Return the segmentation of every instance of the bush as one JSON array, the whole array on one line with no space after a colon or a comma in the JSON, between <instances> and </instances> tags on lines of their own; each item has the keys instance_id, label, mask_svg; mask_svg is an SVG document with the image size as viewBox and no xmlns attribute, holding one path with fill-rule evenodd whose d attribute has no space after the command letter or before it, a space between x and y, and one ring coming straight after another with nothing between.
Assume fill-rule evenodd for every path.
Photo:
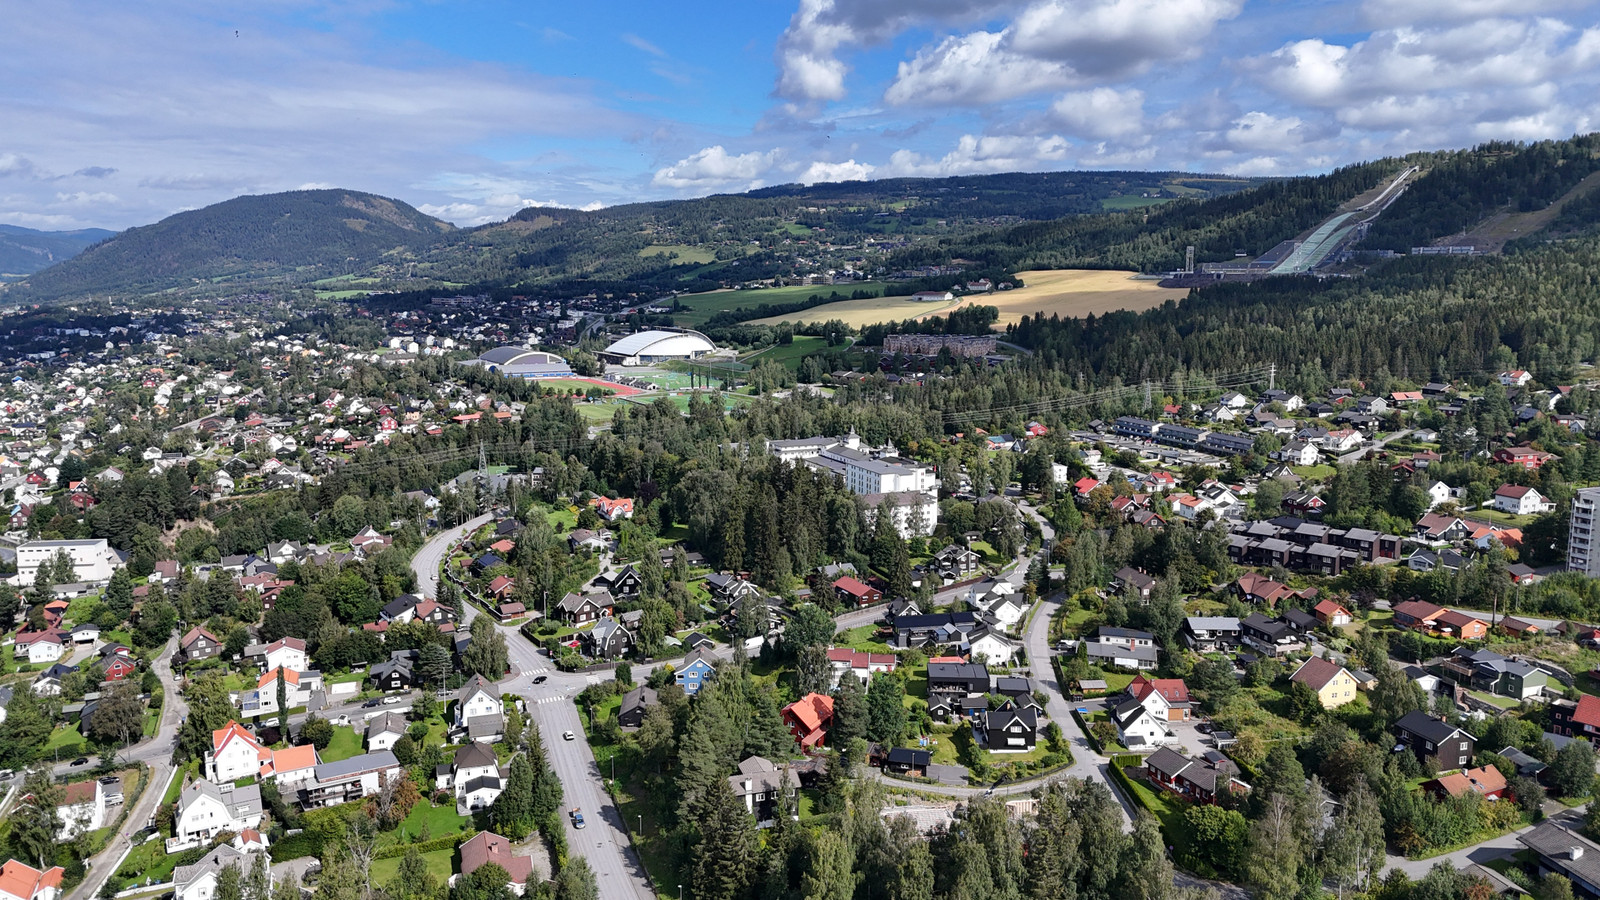
<instances>
[{"instance_id":1,"label":"bush","mask_svg":"<svg viewBox=\"0 0 1600 900\"><path fill-rule=\"evenodd\" d=\"M373 859L392 858L404 856L410 849L415 848L420 854L447 849L452 849L470 839L478 833L474 828L458 834L421 841L414 841L394 844L375 851Z\"/></svg>"}]
</instances>

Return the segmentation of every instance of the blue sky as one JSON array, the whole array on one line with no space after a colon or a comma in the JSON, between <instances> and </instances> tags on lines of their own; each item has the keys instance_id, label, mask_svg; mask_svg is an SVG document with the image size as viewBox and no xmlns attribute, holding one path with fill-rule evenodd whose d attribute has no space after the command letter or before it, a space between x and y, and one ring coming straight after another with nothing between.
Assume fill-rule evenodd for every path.
<instances>
[{"instance_id":1,"label":"blue sky","mask_svg":"<svg viewBox=\"0 0 1600 900\"><path fill-rule=\"evenodd\" d=\"M1086 168L1166 169L1272 175L1314 172L1376 156L1502 139L1531 140L1594 130L1600 117L1600 9L1578 0L818 0L589 3L257 0L251 3L149 0L134 4L0 2L0 222L40 228L127 227L238 195L317 186L349 187L394 196L462 226L497 220L531 205L592 206L738 190L784 182Z\"/></svg>"}]
</instances>

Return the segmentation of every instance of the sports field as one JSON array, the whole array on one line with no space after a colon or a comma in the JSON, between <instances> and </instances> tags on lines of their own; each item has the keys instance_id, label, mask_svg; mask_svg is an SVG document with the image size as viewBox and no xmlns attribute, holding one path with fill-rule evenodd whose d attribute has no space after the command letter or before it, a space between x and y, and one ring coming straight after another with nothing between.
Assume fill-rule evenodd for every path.
<instances>
[{"instance_id":1,"label":"sports field","mask_svg":"<svg viewBox=\"0 0 1600 900\"><path fill-rule=\"evenodd\" d=\"M856 290L879 292L884 288L881 284L859 284L795 286L741 290L724 290L682 295L677 299L686 310L674 313L674 319L681 325L696 327L704 324L717 313L740 308L754 309L764 304L776 305L804 301L814 295L825 297L835 293L848 297ZM805 312L789 318L790 321L808 321L801 318Z\"/></svg>"}]
</instances>

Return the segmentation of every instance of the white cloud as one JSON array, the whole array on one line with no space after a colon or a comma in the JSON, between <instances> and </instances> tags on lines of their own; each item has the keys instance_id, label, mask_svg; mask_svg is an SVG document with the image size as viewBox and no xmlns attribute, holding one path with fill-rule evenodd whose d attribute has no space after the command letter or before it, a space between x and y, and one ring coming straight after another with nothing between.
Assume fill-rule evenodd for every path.
<instances>
[{"instance_id":1,"label":"white cloud","mask_svg":"<svg viewBox=\"0 0 1600 900\"><path fill-rule=\"evenodd\" d=\"M853 158L842 162L833 162L815 161L809 165L799 179L802 184L811 184L822 182L862 181L871 178L876 169L873 165L858 162Z\"/></svg>"},{"instance_id":2,"label":"white cloud","mask_svg":"<svg viewBox=\"0 0 1600 900\"><path fill-rule=\"evenodd\" d=\"M1584 8L1591 0L1453 0L1447 3L1436 0L1364 0L1363 11L1365 18L1375 26L1380 28L1403 24L1469 21L1494 17L1540 15Z\"/></svg>"},{"instance_id":3,"label":"white cloud","mask_svg":"<svg viewBox=\"0 0 1600 900\"><path fill-rule=\"evenodd\" d=\"M1035 0L1001 31L982 30L948 38L918 51L914 59L899 65L897 77L884 96L890 104L987 105L1021 96L1106 79L1120 79L1143 73L1156 63L1193 58L1206 46L1204 39L1220 21L1237 16L1243 0Z\"/></svg>"},{"instance_id":4,"label":"white cloud","mask_svg":"<svg viewBox=\"0 0 1600 900\"><path fill-rule=\"evenodd\" d=\"M623 42L653 56L660 58L665 58L669 55L658 46L644 38L632 33L624 33L620 37Z\"/></svg>"},{"instance_id":5,"label":"white cloud","mask_svg":"<svg viewBox=\"0 0 1600 900\"><path fill-rule=\"evenodd\" d=\"M1236 17L1242 9L1243 0L1045 0L1029 6L1016 20L1013 41L1015 51L1040 59L1068 62L1082 75L1099 78L1119 78L1142 72L1154 63L1196 57L1206 46L1205 40L1218 23Z\"/></svg>"},{"instance_id":6,"label":"white cloud","mask_svg":"<svg viewBox=\"0 0 1600 900\"><path fill-rule=\"evenodd\" d=\"M654 174L653 183L658 186L682 190L752 189L761 186L763 176L773 167L779 156L779 151L753 152L732 155L720 144L702 149L670 166L660 169Z\"/></svg>"},{"instance_id":7,"label":"white cloud","mask_svg":"<svg viewBox=\"0 0 1600 900\"><path fill-rule=\"evenodd\" d=\"M966 174L982 174L1057 168L1068 158L1069 143L1059 135L1041 136L1003 135L979 136L968 134L959 139L956 147L940 159L935 160L910 150L902 149L893 153L888 164L879 170L883 177L903 176L939 177Z\"/></svg>"},{"instance_id":8,"label":"white cloud","mask_svg":"<svg viewBox=\"0 0 1600 900\"><path fill-rule=\"evenodd\" d=\"M1224 135L1230 149L1246 152L1279 151L1294 149L1303 143L1303 123L1299 118L1291 116L1279 117L1260 111L1252 111L1239 118Z\"/></svg>"},{"instance_id":9,"label":"white cloud","mask_svg":"<svg viewBox=\"0 0 1600 900\"><path fill-rule=\"evenodd\" d=\"M1004 48L1006 34L981 31L962 36L947 38L935 47L921 49L912 61L899 63L897 78L885 93L885 101L895 105L917 104L934 106L991 104L1036 92L1060 88L1076 81L1076 74L1065 64L1035 60Z\"/></svg>"},{"instance_id":10,"label":"white cloud","mask_svg":"<svg viewBox=\"0 0 1600 900\"><path fill-rule=\"evenodd\" d=\"M1144 93L1136 89L1119 90L1100 86L1092 90L1068 93L1058 98L1050 107L1050 119L1069 134L1089 138L1125 138L1143 133L1145 129L1143 118Z\"/></svg>"},{"instance_id":11,"label":"white cloud","mask_svg":"<svg viewBox=\"0 0 1600 900\"><path fill-rule=\"evenodd\" d=\"M801 0L774 51L780 69L775 92L780 97L803 102L841 100L845 95L845 78L849 68L837 55L846 48L884 43L916 23L958 23L1002 14L1017 4L1003 0L920 0L914 4L896 0Z\"/></svg>"}]
</instances>

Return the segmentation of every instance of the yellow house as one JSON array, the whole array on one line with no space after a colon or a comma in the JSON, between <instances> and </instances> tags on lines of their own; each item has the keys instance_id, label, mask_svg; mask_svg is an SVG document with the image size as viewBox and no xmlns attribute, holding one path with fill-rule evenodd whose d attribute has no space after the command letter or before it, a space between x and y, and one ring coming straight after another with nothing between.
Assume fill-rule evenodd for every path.
<instances>
[{"instance_id":1,"label":"yellow house","mask_svg":"<svg viewBox=\"0 0 1600 900\"><path fill-rule=\"evenodd\" d=\"M1327 709L1337 708L1354 699L1358 689L1357 681L1346 668L1335 662L1314 657L1305 661L1291 676L1291 681L1306 684L1316 692L1322 706Z\"/></svg>"}]
</instances>

